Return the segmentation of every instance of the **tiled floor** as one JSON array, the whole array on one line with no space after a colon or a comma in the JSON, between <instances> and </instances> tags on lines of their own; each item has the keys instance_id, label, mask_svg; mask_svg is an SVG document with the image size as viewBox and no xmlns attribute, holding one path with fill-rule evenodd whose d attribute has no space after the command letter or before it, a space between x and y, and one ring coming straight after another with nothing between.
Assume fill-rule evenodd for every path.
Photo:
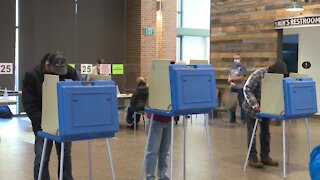
<instances>
[{"instance_id":1,"label":"tiled floor","mask_svg":"<svg viewBox=\"0 0 320 180\"><path fill-rule=\"evenodd\" d=\"M233 126L227 125L218 119L214 119L211 124L210 128L214 152L215 180L231 180L235 179L244 180L275 180L282 179L282 127L271 125L271 157L280 161L280 167L266 167L263 169L255 169L248 167L244 174L242 169L246 154L246 125ZM29 119L24 117L9 119L0 119L0 130L1 134L0 151L0 180L31 180L33 176L33 144L34 138ZM115 138L111 139L111 148L114 166L117 179L124 180L132 180L139 179L142 160L143 159L146 137L141 124L137 132L124 128L124 115L120 114L120 129ZM202 118L200 116L197 120L193 120L192 124L188 120L187 133L187 150L186 179L191 180L203 180L212 179L212 174L210 170L210 160L207 145L206 132L204 127ZM289 145L289 150L288 179L297 180L309 179L308 168L308 151L306 138L305 125L303 120L294 120L288 125L287 136L290 140ZM111 175L107 155L105 140L102 139L92 140L93 180L100 180L111 179ZM88 179L87 157L87 141L79 141L73 143L72 151L73 169L74 180L84 180ZM183 179L182 173L183 147L183 127L181 121L175 126L174 169L174 179ZM318 119L314 118L310 120L311 140L313 147L320 142L320 123ZM52 179L57 179L57 158L54 151L51 157L50 168ZM259 142L257 146L259 149Z\"/></svg>"}]
</instances>

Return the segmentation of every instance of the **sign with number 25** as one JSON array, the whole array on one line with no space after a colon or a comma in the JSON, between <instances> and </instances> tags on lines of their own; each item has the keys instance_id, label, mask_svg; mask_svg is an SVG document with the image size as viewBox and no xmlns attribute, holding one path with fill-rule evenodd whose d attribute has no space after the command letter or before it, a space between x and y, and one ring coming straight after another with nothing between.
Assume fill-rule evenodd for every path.
<instances>
[{"instance_id":1,"label":"sign with number 25","mask_svg":"<svg viewBox=\"0 0 320 180\"><path fill-rule=\"evenodd\" d=\"M13 63L0 63L0 74L13 74Z\"/></svg>"},{"instance_id":2,"label":"sign with number 25","mask_svg":"<svg viewBox=\"0 0 320 180\"><path fill-rule=\"evenodd\" d=\"M92 74L92 64L81 64L81 74Z\"/></svg>"}]
</instances>

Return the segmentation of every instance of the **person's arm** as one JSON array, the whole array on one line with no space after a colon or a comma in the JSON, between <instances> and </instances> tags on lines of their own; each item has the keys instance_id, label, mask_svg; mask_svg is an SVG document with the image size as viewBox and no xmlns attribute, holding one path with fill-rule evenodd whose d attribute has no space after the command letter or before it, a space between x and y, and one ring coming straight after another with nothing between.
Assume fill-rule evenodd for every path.
<instances>
[{"instance_id":1,"label":"person's arm","mask_svg":"<svg viewBox=\"0 0 320 180\"><path fill-rule=\"evenodd\" d=\"M253 92L254 92L258 84L261 80L261 77L256 73L252 73L246 82L243 89L245 99L247 102L253 109L258 110L260 106L256 98L256 97Z\"/></svg>"},{"instance_id":2,"label":"person's arm","mask_svg":"<svg viewBox=\"0 0 320 180\"><path fill-rule=\"evenodd\" d=\"M130 100L130 106L133 108L135 108L136 105L138 100L138 95L137 90L135 90L132 95L132 96Z\"/></svg>"},{"instance_id":3,"label":"person's arm","mask_svg":"<svg viewBox=\"0 0 320 180\"><path fill-rule=\"evenodd\" d=\"M25 110L32 123L33 130L34 130L36 134L36 131L41 130L41 119L42 113L40 108L37 103L37 96L41 96L36 94L36 80L30 73L26 73L22 83L22 103Z\"/></svg>"}]
</instances>

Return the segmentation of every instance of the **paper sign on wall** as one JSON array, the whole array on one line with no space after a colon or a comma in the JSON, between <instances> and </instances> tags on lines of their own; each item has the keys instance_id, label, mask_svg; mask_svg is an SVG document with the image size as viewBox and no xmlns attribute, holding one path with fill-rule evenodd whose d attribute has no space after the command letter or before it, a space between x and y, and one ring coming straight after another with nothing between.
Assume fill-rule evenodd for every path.
<instances>
[{"instance_id":1,"label":"paper sign on wall","mask_svg":"<svg viewBox=\"0 0 320 180\"><path fill-rule=\"evenodd\" d=\"M112 67L112 74L124 74L123 64L113 64Z\"/></svg>"},{"instance_id":2,"label":"paper sign on wall","mask_svg":"<svg viewBox=\"0 0 320 180\"><path fill-rule=\"evenodd\" d=\"M0 63L0 74L13 74L13 63Z\"/></svg>"},{"instance_id":3,"label":"paper sign on wall","mask_svg":"<svg viewBox=\"0 0 320 180\"><path fill-rule=\"evenodd\" d=\"M111 64L100 64L100 74L105 75L111 75Z\"/></svg>"},{"instance_id":4,"label":"paper sign on wall","mask_svg":"<svg viewBox=\"0 0 320 180\"><path fill-rule=\"evenodd\" d=\"M81 74L92 74L92 64L81 64Z\"/></svg>"},{"instance_id":5,"label":"paper sign on wall","mask_svg":"<svg viewBox=\"0 0 320 180\"><path fill-rule=\"evenodd\" d=\"M74 68L75 68L76 64L67 64L70 66Z\"/></svg>"}]
</instances>

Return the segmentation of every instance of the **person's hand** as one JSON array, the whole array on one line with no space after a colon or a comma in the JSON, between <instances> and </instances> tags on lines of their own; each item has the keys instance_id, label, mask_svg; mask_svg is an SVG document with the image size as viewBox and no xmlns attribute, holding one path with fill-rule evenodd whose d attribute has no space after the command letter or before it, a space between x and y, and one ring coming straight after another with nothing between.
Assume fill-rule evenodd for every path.
<instances>
[{"instance_id":1,"label":"person's hand","mask_svg":"<svg viewBox=\"0 0 320 180\"><path fill-rule=\"evenodd\" d=\"M256 111L258 111L259 113L260 109L260 105L258 104L257 104L253 106L253 110Z\"/></svg>"},{"instance_id":2,"label":"person's hand","mask_svg":"<svg viewBox=\"0 0 320 180\"><path fill-rule=\"evenodd\" d=\"M232 81L231 77L228 77L228 83L232 82Z\"/></svg>"},{"instance_id":3,"label":"person's hand","mask_svg":"<svg viewBox=\"0 0 320 180\"><path fill-rule=\"evenodd\" d=\"M233 82L230 82L230 88L235 87L237 85Z\"/></svg>"}]
</instances>

